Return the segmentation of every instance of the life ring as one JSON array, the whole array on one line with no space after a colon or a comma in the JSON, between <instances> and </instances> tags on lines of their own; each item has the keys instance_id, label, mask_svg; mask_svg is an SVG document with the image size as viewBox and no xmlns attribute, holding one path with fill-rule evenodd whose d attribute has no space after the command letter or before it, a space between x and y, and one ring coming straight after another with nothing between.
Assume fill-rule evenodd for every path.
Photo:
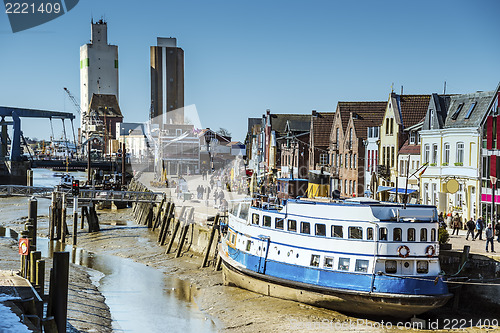
<instances>
[{"instance_id":1,"label":"life ring","mask_svg":"<svg viewBox=\"0 0 500 333\"><path fill-rule=\"evenodd\" d=\"M397 251L399 256L405 258L409 256L410 252L410 251L409 247L405 245L400 245ZM403 252L402 250L404 250L404 254Z\"/></svg>"},{"instance_id":2,"label":"life ring","mask_svg":"<svg viewBox=\"0 0 500 333\"><path fill-rule=\"evenodd\" d=\"M431 245L430 245L426 248L425 252L427 256L427 257L431 257L434 256L434 255L436 251L435 247Z\"/></svg>"}]
</instances>

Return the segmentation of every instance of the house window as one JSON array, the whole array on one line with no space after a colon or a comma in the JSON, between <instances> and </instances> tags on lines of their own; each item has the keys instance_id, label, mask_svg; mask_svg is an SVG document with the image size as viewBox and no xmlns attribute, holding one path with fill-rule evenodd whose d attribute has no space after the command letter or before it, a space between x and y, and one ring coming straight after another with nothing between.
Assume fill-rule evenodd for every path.
<instances>
[{"instance_id":1,"label":"house window","mask_svg":"<svg viewBox=\"0 0 500 333\"><path fill-rule=\"evenodd\" d=\"M356 154L354 154L353 157L353 169L357 168L356 167Z\"/></svg>"},{"instance_id":2,"label":"house window","mask_svg":"<svg viewBox=\"0 0 500 333\"><path fill-rule=\"evenodd\" d=\"M324 153L323 153L319 155L320 159L319 161L321 166L322 165L327 165L328 163L328 154Z\"/></svg>"},{"instance_id":3,"label":"house window","mask_svg":"<svg viewBox=\"0 0 500 333\"><path fill-rule=\"evenodd\" d=\"M424 147L424 163L429 163L430 153L430 146L429 144L425 144Z\"/></svg>"},{"instance_id":4,"label":"house window","mask_svg":"<svg viewBox=\"0 0 500 333\"><path fill-rule=\"evenodd\" d=\"M338 144L340 143L340 130L338 127L336 130L336 142L338 148Z\"/></svg>"},{"instance_id":5,"label":"house window","mask_svg":"<svg viewBox=\"0 0 500 333\"><path fill-rule=\"evenodd\" d=\"M390 135L393 135L394 131L394 120L392 117L390 120Z\"/></svg>"},{"instance_id":6,"label":"house window","mask_svg":"<svg viewBox=\"0 0 500 333\"><path fill-rule=\"evenodd\" d=\"M349 141L349 149L352 149L353 139L353 130L354 129L350 128Z\"/></svg>"},{"instance_id":7,"label":"house window","mask_svg":"<svg viewBox=\"0 0 500 333\"><path fill-rule=\"evenodd\" d=\"M424 199L424 203L426 206L429 202L429 194L428 196L429 189L429 185L430 184L426 183L424 185L424 191L423 195Z\"/></svg>"},{"instance_id":8,"label":"house window","mask_svg":"<svg viewBox=\"0 0 500 333\"><path fill-rule=\"evenodd\" d=\"M410 144L415 144L415 132L411 131L413 132L410 132L409 141Z\"/></svg>"},{"instance_id":9,"label":"house window","mask_svg":"<svg viewBox=\"0 0 500 333\"><path fill-rule=\"evenodd\" d=\"M433 144L432 149L432 163L435 164L437 163L437 159L438 149L437 144Z\"/></svg>"},{"instance_id":10,"label":"house window","mask_svg":"<svg viewBox=\"0 0 500 333\"><path fill-rule=\"evenodd\" d=\"M395 148L393 145L391 148L391 167L394 167L395 163Z\"/></svg>"},{"instance_id":11,"label":"house window","mask_svg":"<svg viewBox=\"0 0 500 333\"><path fill-rule=\"evenodd\" d=\"M345 157L345 168L347 169L349 167L348 164L349 162L348 155L346 152Z\"/></svg>"},{"instance_id":12,"label":"house window","mask_svg":"<svg viewBox=\"0 0 500 333\"><path fill-rule=\"evenodd\" d=\"M387 118L386 121L386 135L389 135L389 118Z\"/></svg>"},{"instance_id":13,"label":"house window","mask_svg":"<svg viewBox=\"0 0 500 333\"><path fill-rule=\"evenodd\" d=\"M354 180L353 182L352 193L355 194L356 194L356 181Z\"/></svg>"},{"instance_id":14,"label":"house window","mask_svg":"<svg viewBox=\"0 0 500 333\"><path fill-rule=\"evenodd\" d=\"M445 143L444 145L444 149L443 164L448 165L450 161L450 145L449 143Z\"/></svg>"},{"instance_id":15,"label":"house window","mask_svg":"<svg viewBox=\"0 0 500 333\"><path fill-rule=\"evenodd\" d=\"M182 129L176 129L176 136L181 136L182 134Z\"/></svg>"},{"instance_id":16,"label":"house window","mask_svg":"<svg viewBox=\"0 0 500 333\"><path fill-rule=\"evenodd\" d=\"M464 143L462 142L458 142L457 145L457 152L456 161L457 165L463 165L464 157Z\"/></svg>"},{"instance_id":17,"label":"house window","mask_svg":"<svg viewBox=\"0 0 500 333\"><path fill-rule=\"evenodd\" d=\"M430 124L430 128L433 129L434 129L434 124L435 112L432 108L431 110Z\"/></svg>"},{"instance_id":18,"label":"house window","mask_svg":"<svg viewBox=\"0 0 500 333\"><path fill-rule=\"evenodd\" d=\"M339 238L343 238L343 226L335 226L335 225L331 227L332 229L332 237Z\"/></svg>"},{"instance_id":19,"label":"house window","mask_svg":"<svg viewBox=\"0 0 500 333\"><path fill-rule=\"evenodd\" d=\"M348 194L348 188L349 190L348 186L348 182L349 181L345 180L344 185L344 189L346 194Z\"/></svg>"},{"instance_id":20,"label":"house window","mask_svg":"<svg viewBox=\"0 0 500 333\"><path fill-rule=\"evenodd\" d=\"M379 127L374 127L374 138L378 138L379 136Z\"/></svg>"},{"instance_id":21,"label":"house window","mask_svg":"<svg viewBox=\"0 0 500 333\"><path fill-rule=\"evenodd\" d=\"M438 194L437 189L437 184L433 182L431 190L432 200L432 205L437 205L437 198Z\"/></svg>"}]
</instances>

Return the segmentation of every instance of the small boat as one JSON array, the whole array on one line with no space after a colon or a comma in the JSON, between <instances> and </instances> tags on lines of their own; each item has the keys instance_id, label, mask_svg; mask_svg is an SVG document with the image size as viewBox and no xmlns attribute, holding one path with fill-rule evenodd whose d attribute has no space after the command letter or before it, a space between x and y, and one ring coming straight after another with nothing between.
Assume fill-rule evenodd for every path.
<instances>
[{"instance_id":1,"label":"small boat","mask_svg":"<svg viewBox=\"0 0 500 333\"><path fill-rule=\"evenodd\" d=\"M65 174L61 176L60 185L63 187L67 188L71 188L72 187L72 183L75 178L71 175L69 174Z\"/></svg>"},{"instance_id":2,"label":"small boat","mask_svg":"<svg viewBox=\"0 0 500 333\"><path fill-rule=\"evenodd\" d=\"M438 232L438 216L436 207L424 205L407 205L383 202L367 198L351 198L343 200L317 199L272 199L263 197L235 203L228 214L227 232L219 245L219 251L223 265L224 284L233 285L259 293L350 313L372 316L385 316L397 318L408 318L442 306L452 297L445 282L440 274Z\"/></svg>"}]
</instances>

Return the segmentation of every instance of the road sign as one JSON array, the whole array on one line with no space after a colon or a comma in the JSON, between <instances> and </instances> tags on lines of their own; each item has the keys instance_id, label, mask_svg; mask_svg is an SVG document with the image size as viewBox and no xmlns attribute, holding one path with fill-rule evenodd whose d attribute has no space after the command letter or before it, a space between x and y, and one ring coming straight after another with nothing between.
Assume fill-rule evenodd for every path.
<instances>
[{"instance_id":1,"label":"road sign","mask_svg":"<svg viewBox=\"0 0 500 333\"><path fill-rule=\"evenodd\" d=\"M19 254L21 255L25 255L25 256L29 255L30 249L29 239L25 238L21 238L20 240L19 238Z\"/></svg>"}]
</instances>

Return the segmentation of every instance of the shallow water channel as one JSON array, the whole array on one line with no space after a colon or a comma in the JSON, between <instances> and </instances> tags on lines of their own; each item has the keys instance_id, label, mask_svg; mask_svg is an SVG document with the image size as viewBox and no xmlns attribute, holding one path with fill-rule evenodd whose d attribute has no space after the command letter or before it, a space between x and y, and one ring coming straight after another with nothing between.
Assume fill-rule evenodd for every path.
<instances>
[{"instance_id":1,"label":"shallow water channel","mask_svg":"<svg viewBox=\"0 0 500 333\"><path fill-rule=\"evenodd\" d=\"M129 259L109 255L92 253L79 248L74 248L70 245L63 246L60 242L50 241L46 238L37 238L37 249L42 252L42 257L51 258L53 251L66 251L70 253L70 262L96 270L92 278L98 285L98 289L104 296L109 307L113 321L113 332L216 332L216 327L212 321L193 304L190 284L174 277L167 277L160 271ZM5 216L7 221L16 219L26 215L26 198L0 198L0 210ZM18 235L14 230L0 226L0 237L9 237L17 239ZM38 206L39 214L47 209L49 204L41 199ZM44 172L39 176L48 177Z\"/></svg>"}]
</instances>

